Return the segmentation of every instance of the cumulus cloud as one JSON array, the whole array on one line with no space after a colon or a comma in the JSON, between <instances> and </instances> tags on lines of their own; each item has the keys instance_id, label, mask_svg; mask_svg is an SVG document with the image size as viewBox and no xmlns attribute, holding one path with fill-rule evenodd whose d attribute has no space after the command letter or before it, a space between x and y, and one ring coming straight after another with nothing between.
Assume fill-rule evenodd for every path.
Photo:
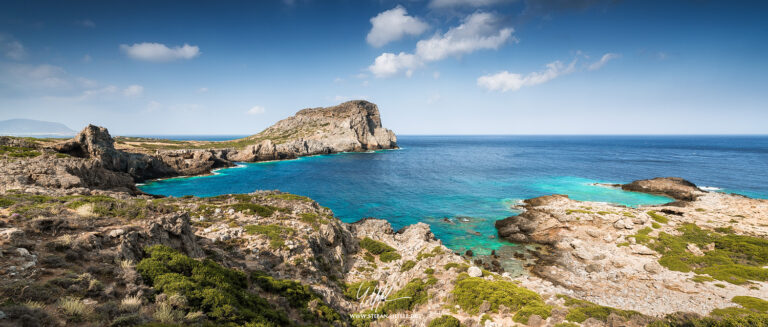
<instances>
[{"instance_id":1,"label":"cumulus cloud","mask_svg":"<svg viewBox=\"0 0 768 327\"><path fill-rule=\"evenodd\" d=\"M370 19L372 27L366 38L367 42L374 47L380 47L390 42L396 41L407 35L416 36L421 34L429 28L428 24L416 17L408 16L406 9L398 5L397 7L380 13L376 16Z\"/></svg>"},{"instance_id":2,"label":"cumulus cloud","mask_svg":"<svg viewBox=\"0 0 768 327\"><path fill-rule=\"evenodd\" d=\"M448 56L465 54L484 49L496 49L510 39L513 32L513 28L497 28L498 19L494 14L478 12L467 17L462 24L451 29L443 35L436 35L429 39L417 42L417 55L427 61L433 61L440 60Z\"/></svg>"},{"instance_id":3,"label":"cumulus cloud","mask_svg":"<svg viewBox=\"0 0 768 327\"><path fill-rule=\"evenodd\" d=\"M144 42L131 45L121 44L120 48L125 54L134 59L157 62L163 62L181 59L191 59L200 55L199 47L186 44L182 46L177 46L172 48L160 43L154 43Z\"/></svg>"},{"instance_id":4,"label":"cumulus cloud","mask_svg":"<svg viewBox=\"0 0 768 327\"><path fill-rule=\"evenodd\" d=\"M376 58L373 65L369 66L369 70L377 77L385 77L394 75L402 71L406 71L407 74L422 64L421 59L415 55L402 52L398 54L384 53Z\"/></svg>"},{"instance_id":5,"label":"cumulus cloud","mask_svg":"<svg viewBox=\"0 0 768 327\"><path fill-rule=\"evenodd\" d=\"M417 42L415 54L402 52L398 54L390 53L384 53L375 59L374 64L369 66L369 70L377 77L388 77L404 71L409 77L415 68L429 62L441 60L451 56L459 56L480 50L497 49L509 40L515 40L512 36L513 28L500 28L498 18L490 13L477 12L466 17L460 25L452 28L442 34L437 34L428 39Z\"/></svg>"},{"instance_id":6,"label":"cumulus cloud","mask_svg":"<svg viewBox=\"0 0 768 327\"><path fill-rule=\"evenodd\" d=\"M588 69L591 70L596 70L601 68L609 61L621 57L617 54L613 53L606 53L597 61L589 65Z\"/></svg>"},{"instance_id":7,"label":"cumulus cloud","mask_svg":"<svg viewBox=\"0 0 768 327\"><path fill-rule=\"evenodd\" d=\"M507 2L511 2L514 0L431 0L429 4L430 8L440 8L463 7L479 7L488 6Z\"/></svg>"},{"instance_id":8,"label":"cumulus cloud","mask_svg":"<svg viewBox=\"0 0 768 327\"><path fill-rule=\"evenodd\" d=\"M525 86L531 86L544 83L563 75L571 73L575 71L576 59L568 65L563 64L560 60L547 64L546 69L539 72L534 72L523 75L504 71L494 74L482 76L477 79L477 85L491 91L499 91L503 92L512 91L516 91Z\"/></svg>"},{"instance_id":9,"label":"cumulus cloud","mask_svg":"<svg viewBox=\"0 0 768 327\"><path fill-rule=\"evenodd\" d=\"M123 90L123 95L129 97L137 97L142 95L144 90L143 86L139 85L131 85L129 86Z\"/></svg>"},{"instance_id":10,"label":"cumulus cloud","mask_svg":"<svg viewBox=\"0 0 768 327\"><path fill-rule=\"evenodd\" d=\"M10 59L17 60L23 60L26 56L26 51L23 45L12 37L12 36L0 33L0 52L2 52L4 56Z\"/></svg>"},{"instance_id":11,"label":"cumulus cloud","mask_svg":"<svg viewBox=\"0 0 768 327\"><path fill-rule=\"evenodd\" d=\"M261 114L265 112L265 108L261 106L254 106L247 111L247 114L254 115Z\"/></svg>"}]
</instances>

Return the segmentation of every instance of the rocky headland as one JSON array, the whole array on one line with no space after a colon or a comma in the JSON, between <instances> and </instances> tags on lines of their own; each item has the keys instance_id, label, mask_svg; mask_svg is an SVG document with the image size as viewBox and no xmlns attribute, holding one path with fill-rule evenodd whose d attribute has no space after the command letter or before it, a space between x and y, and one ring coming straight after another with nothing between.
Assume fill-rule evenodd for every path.
<instances>
[{"instance_id":1,"label":"rocky headland","mask_svg":"<svg viewBox=\"0 0 768 327\"><path fill-rule=\"evenodd\" d=\"M218 142L176 141L165 140L112 137L106 128L90 125L85 128L72 139L65 141L53 139L30 139L6 137L0 138L0 144L5 150L0 154L7 159L0 162L0 182L4 190L18 189L43 192L53 187L68 192L86 192L91 189L138 192L134 183L161 178L207 174L213 169L234 166L236 162L250 162L287 159L312 155L397 148L396 137L393 132L382 127L379 111L375 104L365 101L349 101L333 107L300 110L295 116L282 120L258 134L238 140Z\"/></svg>"}]
</instances>

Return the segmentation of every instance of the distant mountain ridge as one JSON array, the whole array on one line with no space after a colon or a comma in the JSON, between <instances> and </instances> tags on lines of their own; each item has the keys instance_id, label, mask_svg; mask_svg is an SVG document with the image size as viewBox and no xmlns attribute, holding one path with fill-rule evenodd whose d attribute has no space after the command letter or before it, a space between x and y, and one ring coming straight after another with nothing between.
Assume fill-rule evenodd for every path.
<instances>
[{"instance_id":1,"label":"distant mountain ridge","mask_svg":"<svg viewBox=\"0 0 768 327\"><path fill-rule=\"evenodd\" d=\"M76 134L76 131L71 129L65 125L60 123L36 120L28 119L11 119L9 120L0 121L0 135L23 136L44 136L48 135L53 136L71 136Z\"/></svg>"}]
</instances>

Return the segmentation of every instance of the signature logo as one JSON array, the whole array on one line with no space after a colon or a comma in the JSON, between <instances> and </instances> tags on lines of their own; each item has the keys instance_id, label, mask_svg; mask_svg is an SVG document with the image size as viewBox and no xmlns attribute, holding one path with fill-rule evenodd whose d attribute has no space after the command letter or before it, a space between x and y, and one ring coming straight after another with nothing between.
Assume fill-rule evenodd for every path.
<instances>
[{"instance_id":1,"label":"signature logo","mask_svg":"<svg viewBox=\"0 0 768 327\"><path fill-rule=\"evenodd\" d=\"M387 283L382 287L367 287L363 290L364 283L361 283L356 294L356 299L361 301L358 306L358 310L369 309L373 309L374 311L380 307L383 303L395 301L403 299L410 299L410 297L402 297L391 299L389 298L390 294L393 290L393 286Z\"/></svg>"}]
</instances>

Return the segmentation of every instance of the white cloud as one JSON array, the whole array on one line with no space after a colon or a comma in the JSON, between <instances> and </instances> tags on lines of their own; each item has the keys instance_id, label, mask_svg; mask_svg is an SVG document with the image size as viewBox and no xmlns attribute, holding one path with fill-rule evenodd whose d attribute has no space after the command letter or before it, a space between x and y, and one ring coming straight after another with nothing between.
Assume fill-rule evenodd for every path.
<instances>
[{"instance_id":1,"label":"white cloud","mask_svg":"<svg viewBox=\"0 0 768 327\"><path fill-rule=\"evenodd\" d=\"M261 106L255 106L253 107L247 111L247 114L254 115L261 114L265 112L265 108Z\"/></svg>"},{"instance_id":2,"label":"white cloud","mask_svg":"<svg viewBox=\"0 0 768 327\"><path fill-rule=\"evenodd\" d=\"M82 27L91 28L95 28L96 25L92 20L88 19L82 19L84 20L79 20L75 21L75 24L80 26Z\"/></svg>"},{"instance_id":3,"label":"white cloud","mask_svg":"<svg viewBox=\"0 0 768 327\"><path fill-rule=\"evenodd\" d=\"M210 90L206 87L202 87L198 89L197 92L200 93L204 93L209 91Z\"/></svg>"},{"instance_id":4,"label":"white cloud","mask_svg":"<svg viewBox=\"0 0 768 327\"><path fill-rule=\"evenodd\" d=\"M411 71L422 64L421 60L412 54L402 52L396 55L392 53L384 53L376 58L373 65L369 66L369 70L377 77L385 77L394 75L401 71Z\"/></svg>"},{"instance_id":5,"label":"white cloud","mask_svg":"<svg viewBox=\"0 0 768 327\"><path fill-rule=\"evenodd\" d=\"M26 56L26 51L23 45L11 36L6 34L0 33L0 50L7 58L15 60L23 60Z\"/></svg>"},{"instance_id":6,"label":"white cloud","mask_svg":"<svg viewBox=\"0 0 768 327\"><path fill-rule=\"evenodd\" d=\"M438 71L434 71L436 72L433 72L433 78L435 79L439 79L441 75L442 74Z\"/></svg>"},{"instance_id":7,"label":"white cloud","mask_svg":"<svg viewBox=\"0 0 768 327\"><path fill-rule=\"evenodd\" d=\"M129 86L123 90L123 95L129 97L137 97L142 95L144 90L143 86L139 85L131 85Z\"/></svg>"},{"instance_id":8,"label":"white cloud","mask_svg":"<svg viewBox=\"0 0 768 327\"><path fill-rule=\"evenodd\" d=\"M134 59L157 62L170 61L180 59L191 59L200 55L199 47L186 44L182 46L177 46L172 48L160 43L151 43L146 42L142 43L137 43L129 46L125 44L120 45L120 49L130 57Z\"/></svg>"},{"instance_id":9,"label":"white cloud","mask_svg":"<svg viewBox=\"0 0 768 327\"><path fill-rule=\"evenodd\" d=\"M377 57L373 65L369 66L369 70L377 77L385 77L394 75L404 71L407 76L411 76L413 70L429 62L441 60L451 56L459 56L481 50L497 49L509 40L515 40L512 36L513 28L500 28L498 18L490 13L477 12L466 17L461 25L452 28L443 34L437 34L428 39L417 42L415 54L402 52L396 55L392 53L384 53Z\"/></svg>"},{"instance_id":10,"label":"white cloud","mask_svg":"<svg viewBox=\"0 0 768 327\"><path fill-rule=\"evenodd\" d=\"M81 60L82 62L87 63L91 62L92 61L92 57L88 54L85 54Z\"/></svg>"},{"instance_id":11,"label":"white cloud","mask_svg":"<svg viewBox=\"0 0 768 327\"><path fill-rule=\"evenodd\" d=\"M396 41L407 35L417 36L421 34L427 30L429 26L424 22L418 18L407 15L407 11L402 6L398 5L397 7L380 13L376 16L370 19L372 27L366 38L367 42L374 47L380 47L390 42Z\"/></svg>"},{"instance_id":12,"label":"white cloud","mask_svg":"<svg viewBox=\"0 0 768 327\"><path fill-rule=\"evenodd\" d=\"M560 76L574 72L576 59L566 66L560 61L553 62L547 65L545 70L540 72L534 72L523 75L504 71L494 74L482 76L477 79L477 85L491 91L499 91L503 92L512 91L516 91L525 86L531 86L541 84L547 82Z\"/></svg>"},{"instance_id":13,"label":"white cloud","mask_svg":"<svg viewBox=\"0 0 768 327\"><path fill-rule=\"evenodd\" d=\"M468 16L461 25L450 29L449 31L442 35L436 35L429 39L417 42L417 55L427 61L434 61L443 59L448 56L465 54L484 49L496 49L510 39L513 32L512 28L497 29L497 18L494 14L478 12Z\"/></svg>"},{"instance_id":14,"label":"white cloud","mask_svg":"<svg viewBox=\"0 0 768 327\"><path fill-rule=\"evenodd\" d=\"M598 61L593 63L589 65L588 69L591 70L596 70L601 68L602 67L609 61L620 57L620 55L613 53L605 53Z\"/></svg>"},{"instance_id":15,"label":"white cloud","mask_svg":"<svg viewBox=\"0 0 768 327\"><path fill-rule=\"evenodd\" d=\"M509 0L433 0L428 4L432 8L438 8L461 7L478 7L494 5L499 3L508 2L513 2Z\"/></svg>"}]
</instances>

